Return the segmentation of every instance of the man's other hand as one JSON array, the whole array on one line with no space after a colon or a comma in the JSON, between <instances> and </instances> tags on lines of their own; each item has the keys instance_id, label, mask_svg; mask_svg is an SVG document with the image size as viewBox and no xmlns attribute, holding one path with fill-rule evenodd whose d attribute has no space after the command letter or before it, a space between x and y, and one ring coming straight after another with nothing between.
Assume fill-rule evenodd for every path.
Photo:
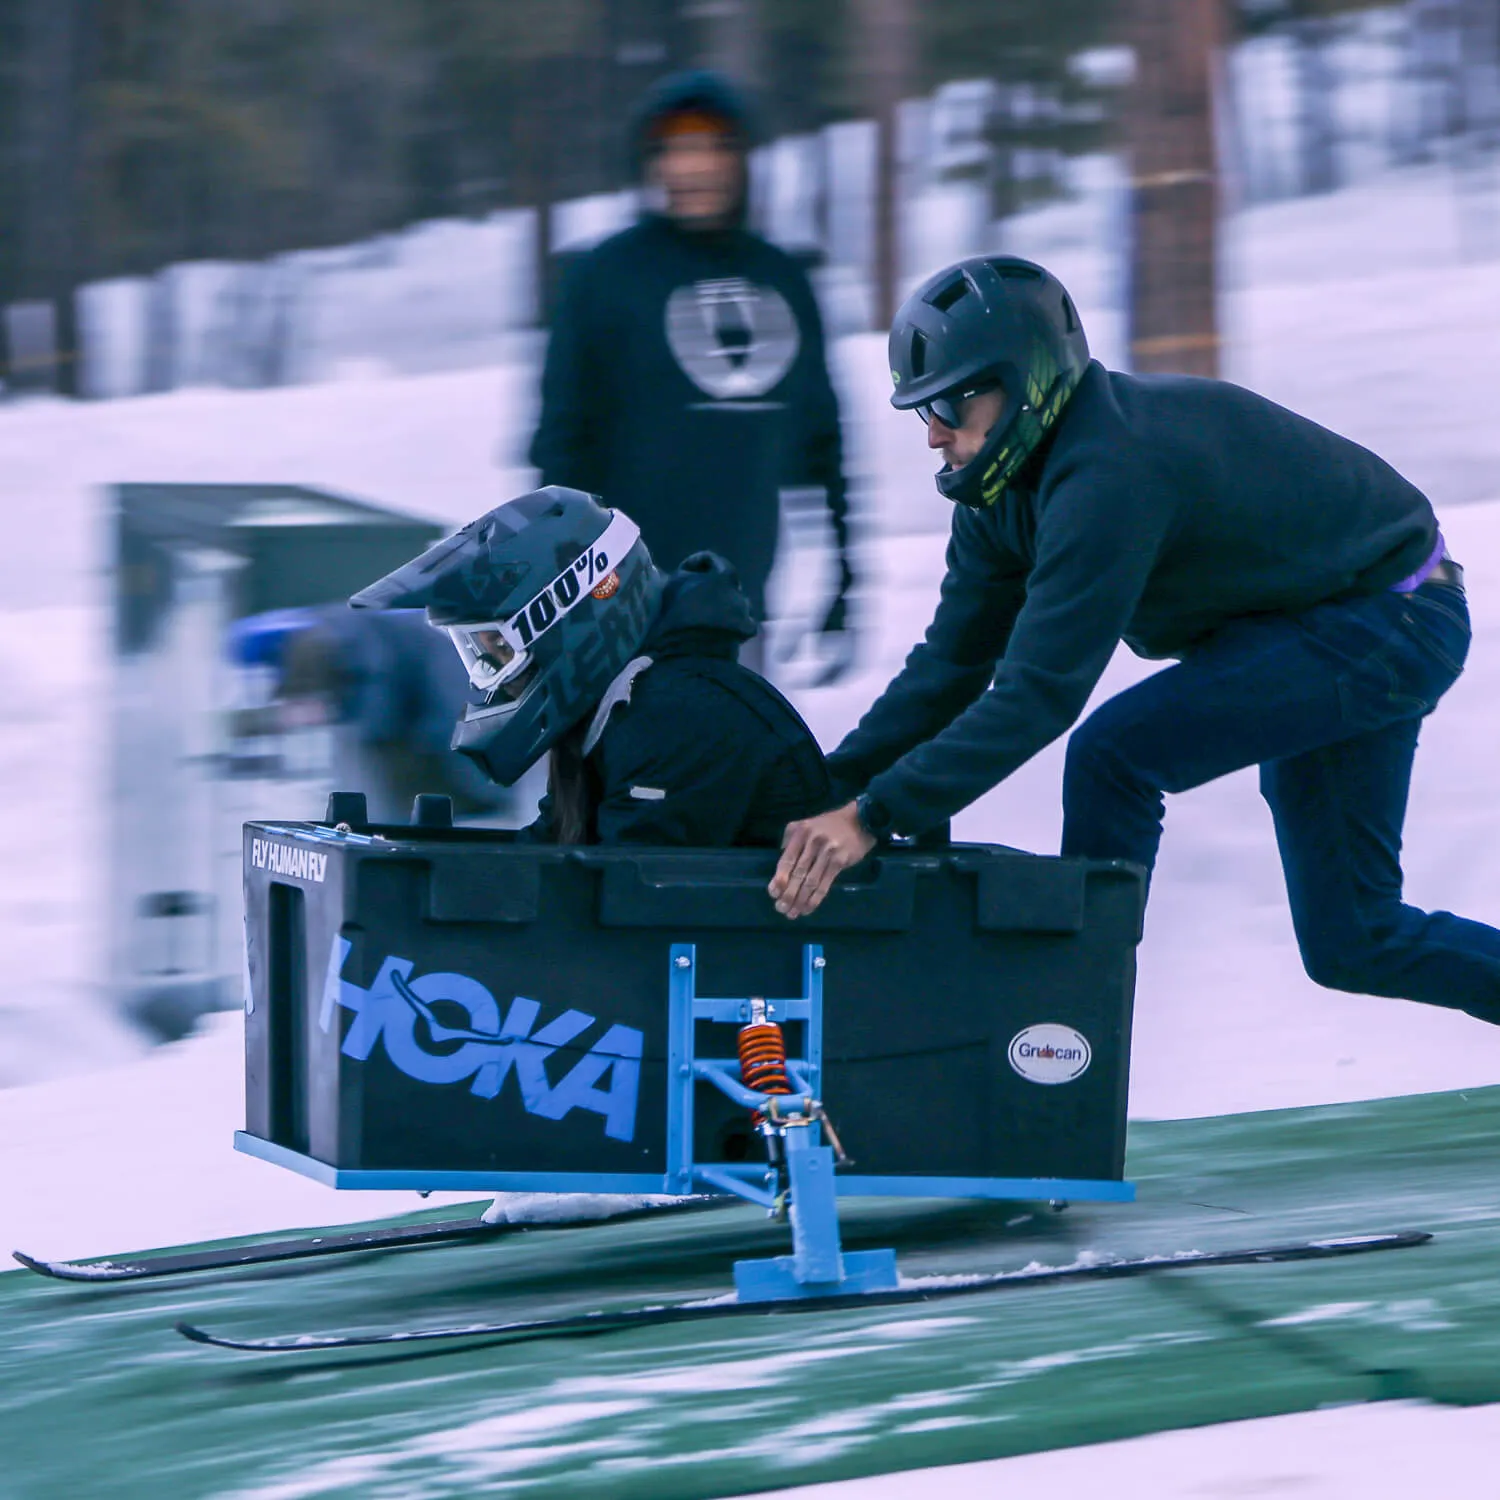
<instances>
[{"instance_id":1,"label":"man's other hand","mask_svg":"<svg viewBox=\"0 0 1500 1500\"><path fill-rule=\"evenodd\" d=\"M790 919L808 915L821 905L838 874L862 860L873 848L876 842L859 821L854 801L842 807L788 825L783 836L783 852L768 890L779 912Z\"/></svg>"}]
</instances>

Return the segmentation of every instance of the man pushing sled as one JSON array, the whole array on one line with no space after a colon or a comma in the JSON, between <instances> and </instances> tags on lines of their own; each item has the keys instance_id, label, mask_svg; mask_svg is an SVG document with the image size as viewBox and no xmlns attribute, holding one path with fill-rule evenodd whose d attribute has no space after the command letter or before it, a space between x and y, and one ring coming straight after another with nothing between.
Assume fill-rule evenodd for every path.
<instances>
[{"instance_id":1,"label":"man pushing sled","mask_svg":"<svg viewBox=\"0 0 1500 1500\"><path fill-rule=\"evenodd\" d=\"M1107 701L1071 734L1064 773L1062 854L1155 864L1165 798L1255 764L1272 813L1298 941L1308 975L1330 988L1417 1000L1500 1022L1500 931L1444 912L1426 913L1402 901L1401 837L1419 725L1460 674L1471 637L1463 584L1426 497L1374 454L1250 392L1224 382L1173 376L1131 377L1093 362L1070 296L1044 268L1009 256L969 259L932 277L901 306L889 336L895 407L917 411L944 463L936 484L956 505L940 600L931 626L896 678L829 759L845 803L788 827L771 894L785 916L815 911L837 875L890 835L920 835L972 802L1075 724L1120 639L1141 656L1177 662Z\"/></svg>"}]
</instances>

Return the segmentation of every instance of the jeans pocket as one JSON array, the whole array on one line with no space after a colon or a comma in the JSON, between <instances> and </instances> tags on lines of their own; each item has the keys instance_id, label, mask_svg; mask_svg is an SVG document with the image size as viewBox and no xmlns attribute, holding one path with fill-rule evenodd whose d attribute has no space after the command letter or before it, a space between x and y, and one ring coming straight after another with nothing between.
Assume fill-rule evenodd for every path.
<instances>
[{"instance_id":1,"label":"jeans pocket","mask_svg":"<svg viewBox=\"0 0 1500 1500\"><path fill-rule=\"evenodd\" d=\"M1339 686L1345 714L1362 729L1404 718L1424 716L1431 711L1461 673L1469 638L1468 621L1449 604L1415 594L1403 600L1397 628L1380 647L1348 672Z\"/></svg>"},{"instance_id":2,"label":"jeans pocket","mask_svg":"<svg viewBox=\"0 0 1500 1500\"><path fill-rule=\"evenodd\" d=\"M1429 713L1459 674L1468 634L1465 606L1460 592L1431 586L1411 595L1385 593L1321 605L1297 619L1311 649L1333 668L1342 719L1351 732L1364 732Z\"/></svg>"},{"instance_id":3,"label":"jeans pocket","mask_svg":"<svg viewBox=\"0 0 1500 1500\"><path fill-rule=\"evenodd\" d=\"M1462 671L1472 639L1466 598L1461 588L1445 585L1428 585L1411 595L1407 603L1404 620L1408 634L1450 675L1450 684Z\"/></svg>"},{"instance_id":4,"label":"jeans pocket","mask_svg":"<svg viewBox=\"0 0 1500 1500\"><path fill-rule=\"evenodd\" d=\"M1403 719L1423 717L1432 710L1442 689L1430 695L1415 678L1419 675L1411 670L1410 654L1394 641L1372 653L1340 676L1337 684L1343 719L1351 730L1365 733Z\"/></svg>"}]
</instances>

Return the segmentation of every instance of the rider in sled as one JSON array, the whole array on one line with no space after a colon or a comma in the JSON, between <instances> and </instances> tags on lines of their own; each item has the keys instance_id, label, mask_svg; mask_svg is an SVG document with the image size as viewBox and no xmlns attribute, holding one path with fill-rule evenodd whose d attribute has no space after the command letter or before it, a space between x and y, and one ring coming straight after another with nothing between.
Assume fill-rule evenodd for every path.
<instances>
[{"instance_id":1,"label":"rider in sled","mask_svg":"<svg viewBox=\"0 0 1500 1500\"><path fill-rule=\"evenodd\" d=\"M762 678L736 663L738 649L758 628L731 566L712 553L697 553L669 576L656 569L633 521L581 491L552 485L501 505L350 599L358 609L426 608L429 623L448 632L467 670L475 695L456 728L452 744L500 784L511 785L544 754L549 754L549 792L524 838L542 842L705 846L776 845L787 822L824 809L831 797L821 749L795 710Z\"/></svg>"}]
</instances>

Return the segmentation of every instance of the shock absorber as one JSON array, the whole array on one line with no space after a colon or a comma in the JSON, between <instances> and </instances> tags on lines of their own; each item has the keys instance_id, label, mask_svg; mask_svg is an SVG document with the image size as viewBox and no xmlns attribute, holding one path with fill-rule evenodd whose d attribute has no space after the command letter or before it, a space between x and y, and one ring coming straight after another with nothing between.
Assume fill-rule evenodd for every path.
<instances>
[{"instance_id":1,"label":"shock absorber","mask_svg":"<svg viewBox=\"0 0 1500 1500\"><path fill-rule=\"evenodd\" d=\"M746 1086L759 1092L772 1095L791 1095L792 1087L787 1071L787 1055L784 1035L780 1025L768 1019L764 998L752 997L750 1001L750 1021L740 1029L737 1039L737 1050L742 1080ZM756 1109L751 1112L751 1123L764 1139L768 1164L778 1183L784 1163L784 1144L780 1130L767 1119L764 1110ZM779 1217L783 1211L784 1193L778 1192L777 1207L772 1210L773 1217Z\"/></svg>"},{"instance_id":2,"label":"shock absorber","mask_svg":"<svg viewBox=\"0 0 1500 1500\"><path fill-rule=\"evenodd\" d=\"M846 1166L850 1162L820 1100L808 1096L789 1100L789 1110L780 1109L774 1096L792 1096L794 1091L789 1071L783 1027L768 1018L765 999L753 996L750 1000L750 1020L738 1032L737 1051L742 1080L747 1087L770 1097L769 1108L752 1110L751 1122L764 1138L772 1180L777 1184L775 1206L770 1210L773 1218L785 1217L787 1199L783 1175L786 1162L784 1133L788 1127L804 1128L816 1120L827 1133L837 1164Z\"/></svg>"},{"instance_id":3,"label":"shock absorber","mask_svg":"<svg viewBox=\"0 0 1500 1500\"><path fill-rule=\"evenodd\" d=\"M737 1048L742 1080L746 1086L758 1092L770 1094L790 1094L793 1090L786 1068L787 1056L784 1035L780 1025L767 1019L765 999L755 997L750 1000L751 1020L738 1033ZM758 1123L761 1113L757 1111L755 1117Z\"/></svg>"}]
</instances>

